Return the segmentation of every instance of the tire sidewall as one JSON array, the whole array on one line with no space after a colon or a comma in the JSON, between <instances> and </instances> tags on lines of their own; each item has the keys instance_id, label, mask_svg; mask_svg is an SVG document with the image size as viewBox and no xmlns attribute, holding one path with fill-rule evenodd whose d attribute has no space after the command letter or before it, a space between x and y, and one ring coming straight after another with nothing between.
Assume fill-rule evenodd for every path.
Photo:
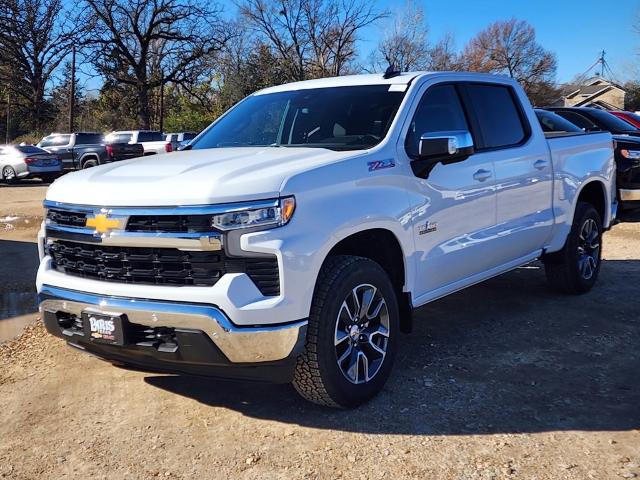
<instances>
[{"instance_id":1,"label":"tire sidewall","mask_svg":"<svg viewBox=\"0 0 640 480\"><path fill-rule=\"evenodd\" d=\"M396 295L388 276L378 264L370 260L363 258L352 264L350 268L344 270L333 282L330 288L331 295L324 303L319 313L318 350L318 361L320 373L327 392L335 402L344 407L350 407L358 405L366 401L378 393L383 387L391 372L396 354L399 331L399 312ZM371 284L378 289L386 301L389 315L389 337L385 359L379 371L370 382L356 385L347 380L338 366L334 342L335 328L339 312L343 301L352 290L360 284Z\"/></svg>"}]
</instances>

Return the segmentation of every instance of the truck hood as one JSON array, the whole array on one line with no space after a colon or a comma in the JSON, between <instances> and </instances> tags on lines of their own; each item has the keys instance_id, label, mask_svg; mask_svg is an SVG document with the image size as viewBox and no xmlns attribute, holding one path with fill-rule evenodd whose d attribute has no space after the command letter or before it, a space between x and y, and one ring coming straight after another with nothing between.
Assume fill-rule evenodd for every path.
<instances>
[{"instance_id":1,"label":"truck hood","mask_svg":"<svg viewBox=\"0 0 640 480\"><path fill-rule=\"evenodd\" d=\"M52 183L47 193L47 200L74 204L104 206L172 206L223 203L278 197L284 181L297 173L330 163L361 155L362 151L337 152L332 150L313 148L267 147L244 147L194 150L145 157L113 163L68 174Z\"/></svg>"}]
</instances>

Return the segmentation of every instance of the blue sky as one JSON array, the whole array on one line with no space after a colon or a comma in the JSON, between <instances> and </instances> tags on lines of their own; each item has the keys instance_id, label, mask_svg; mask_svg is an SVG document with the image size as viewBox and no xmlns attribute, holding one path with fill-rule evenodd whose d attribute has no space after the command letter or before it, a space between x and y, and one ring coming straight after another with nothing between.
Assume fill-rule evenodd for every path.
<instances>
[{"instance_id":1,"label":"blue sky","mask_svg":"<svg viewBox=\"0 0 640 480\"><path fill-rule=\"evenodd\" d=\"M606 58L617 80L640 79L640 34L635 33L632 27L634 20L640 16L640 0L432 0L415 0L416 4L422 6L429 28L429 37L434 43L449 31L454 35L457 49L462 49L469 39L492 22L513 17L527 21L535 27L538 41L547 49L556 53L558 61L557 81L568 82L577 74L581 74L594 63L602 50L606 50ZM367 56L376 46L380 37L391 19L362 31L360 46L362 61L366 60ZM406 6L406 0L368 0L374 2L381 10L400 11ZM234 15L237 7L229 0L219 0L226 16ZM98 78L89 79L85 77L83 82L86 89L97 89L102 84Z\"/></svg>"},{"instance_id":2,"label":"blue sky","mask_svg":"<svg viewBox=\"0 0 640 480\"><path fill-rule=\"evenodd\" d=\"M447 32L452 32L459 49L480 30L495 21L514 17L525 20L535 27L538 40L545 48L555 52L558 60L558 80L562 82L569 81L577 74L584 72L596 59L603 48L606 52L606 58L615 75L622 81L638 76L634 69L640 70L640 35L633 31L632 24L640 12L640 1L636 0L462 0L416 0L416 4L423 6L432 41L436 41ZM363 34L363 51L374 49L382 29L373 27ZM406 0L377 0L376 4L385 9L392 11L404 8Z\"/></svg>"}]
</instances>

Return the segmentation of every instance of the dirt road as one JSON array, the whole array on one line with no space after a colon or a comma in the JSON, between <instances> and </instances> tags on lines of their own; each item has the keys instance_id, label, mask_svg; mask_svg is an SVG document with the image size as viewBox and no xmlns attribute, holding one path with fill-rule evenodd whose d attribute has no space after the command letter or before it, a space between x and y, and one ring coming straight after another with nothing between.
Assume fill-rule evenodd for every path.
<instances>
[{"instance_id":1,"label":"dirt road","mask_svg":"<svg viewBox=\"0 0 640 480\"><path fill-rule=\"evenodd\" d=\"M379 397L356 411L331 411L302 402L289 386L247 384L124 371L66 347L62 341L46 335L40 325L29 329L20 340L0 345L0 476L14 479L105 478L326 479L336 478L357 479L615 479L640 477L640 215L634 221L616 226L605 238L605 260L598 286L585 297L564 297L548 291L540 265L526 267L434 303L418 311L416 332L403 338L403 345L392 379ZM0 233L0 293L34 279L35 222ZM37 216L43 190L36 187L0 188L0 216Z\"/></svg>"}]
</instances>

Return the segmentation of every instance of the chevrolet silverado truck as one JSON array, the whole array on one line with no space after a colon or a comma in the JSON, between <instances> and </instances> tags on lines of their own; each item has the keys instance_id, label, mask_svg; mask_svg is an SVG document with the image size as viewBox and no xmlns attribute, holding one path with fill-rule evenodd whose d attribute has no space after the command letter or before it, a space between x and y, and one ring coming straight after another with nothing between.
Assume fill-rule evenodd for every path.
<instances>
[{"instance_id":1,"label":"chevrolet silverado truck","mask_svg":"<svg viewBox=\"0 0 640 480\"><path fill-rule=\"evenodd\" d=\"M41 261L37 277L40 308L47 330L76 348L118 365L155 371L292 383L301 395L312 402L335 407L353 407L371 398L384 386L403 340L400 332L410 332L413 309L540 258L552 287L574 295L590 291L599 275L603 232L611 226L616 214L612 139L609 133L555 135L547 140L522 88L513 80L484 73L395 73L322 79L271 87L250 95L214 122L186 150L158 159L144 158L70 174L50 186L45 199L46 217L39 238Z\"/></svg>"},{"instance_id":2,"label":"chevrolet silverado truck","mask_svg":"<svg viewBox=\"0 0 640 480\"><path fill-rule=\"evenodd\" d=\"M143 155L143 149L141 145L105 141L101 133L93 132L78 132L69 134L53 133L43 138L37 146L59 157L62 161L64 170L76 170L89 168L104 164L138 157Z\"/></svg>"}]
</instances>

